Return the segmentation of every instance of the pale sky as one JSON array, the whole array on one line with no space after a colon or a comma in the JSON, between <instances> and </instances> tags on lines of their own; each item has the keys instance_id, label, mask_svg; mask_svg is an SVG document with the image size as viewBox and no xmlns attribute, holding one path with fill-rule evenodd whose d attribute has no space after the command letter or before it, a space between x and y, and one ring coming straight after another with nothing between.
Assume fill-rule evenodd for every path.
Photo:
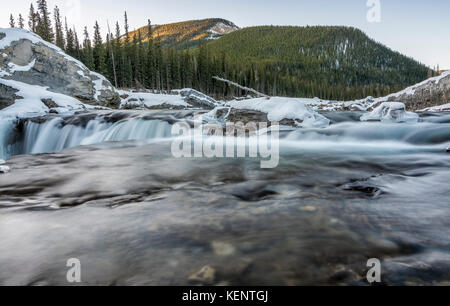
<instances>
[{"instance_id":1,"label":"pale sky","mask_svg":"<svg viewBox=\"0 0 450 306\"><path fill-rule=\"evenodd\" d=\"M366 0L228 0L119 0L47 0L52 11L56 4L60 7L63 16L67 16L69 23L75 25L80 34L86 24L91 32L96 19L105 32L108 19L112 26L117 19L123 25L123 11L128 12L131 29L138 28L147 24L147 19L151 19L154 24L160 24L180 21L218 17L230 20L241 27L260 25L344 25L358 27L372 38L431 67L439 64L441 69L450 69L450 0L379 0L381 5L381 23L370 23L367 19L368 5ZM20 12L27 18L31 0L17 0L11 1L1 0L0 27L9 27L9 14L13 13L16 18Z\"/></svg>"}]
</instances>

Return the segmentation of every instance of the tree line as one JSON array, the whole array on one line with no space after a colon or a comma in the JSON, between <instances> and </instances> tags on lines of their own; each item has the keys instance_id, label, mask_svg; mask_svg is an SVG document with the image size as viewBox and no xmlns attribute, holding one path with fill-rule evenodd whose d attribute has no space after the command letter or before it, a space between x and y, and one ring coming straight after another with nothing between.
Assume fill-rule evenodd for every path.
<instances>
[{"instance_id":1,"label":"tree line","mask_svg":"<svg viewBox=\"0 0 450 306\"><path fill-rule=\"evenodd\" d=\"M94 23L92 37L87 26L80 37L74 27L70 27L66 18L62 17L60 10L57 5L51 15L46 0L37 0L36 7L32 2L28 16L28 28L48 42L52 42L71 56L83 62L90 70L103 74L118 88L144 88L162 91L183 88L193 88L217 98L227 98L248 94L244 91L212 78L218 76L255 89L269 95L309 97L319 97L324 99L347 100L372 96L382 96L398 90L415 81L426 77L429 70L406 60L408 67L403 67L403 72L414 71L413 78L393 82L388 79L396 76L387 68L384 72L368 67L361 72L357 70L361 67L352 67L356 62L347 62L349 57L340 53L338 57L334 58L324 50L309 48L280 54L280 49L289 50L289 32L283 34L284 38L275 43L276 35L268 35L265 41L256 41L252 44L242 42L235 32L226 36L226 40L221 49L218 41L202 45L194 49L178 50L169 45L163 45L159 37L153 35L154 28L149 19L146 31L130 31L127 13L123 15L123 28L117 21L111 30L108 23L106 39L102 37L99 22ZM239 51L257 43L269 46L266 52L279 57L275 58L255 57L251 58L240 56ZM24 28L25 21L20 14L17 19L19 28ZM15 28L16 22L11 14L10 26ZM379 53L374 55L376 61L383 60ZM353 61L357 61L361 56L352 55ZM307 41L316 42L314 37L309 37ZM269 48L277 44L278 49ZM344 65L345 69L338 69L340 65ZM335 65L332 70L328 63ZM341 44L336 48L345 48ZM365 65L359 60L358 65ZM263 27L257 31L263 32ZM301 51L300 62L298 55Z\"/></svg>"}]
</instances>

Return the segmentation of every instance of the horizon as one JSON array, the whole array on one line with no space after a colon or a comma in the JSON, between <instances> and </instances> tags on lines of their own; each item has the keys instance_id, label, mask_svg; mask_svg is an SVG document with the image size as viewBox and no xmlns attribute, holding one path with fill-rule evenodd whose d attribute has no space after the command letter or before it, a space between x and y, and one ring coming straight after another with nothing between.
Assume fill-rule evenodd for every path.
<instances>
[{"instance_id":1,"label":"horizon","mask_svg":"<svg viewBox=\"0 0 450 306\"><path fill-rule=\"evenodd\" d=\"M280 0L275 5L273 1L261 0L256 6L254 0L241 1L229 0L227 6L216 0L198 0L187 5L183 0L154 1L130 0L126 6L118 1L107 2L102 0L92 3L85 0L48 0L48 6L52 12L55 5L59 6L63 17L67 16L69 26L74 25L80 36L85 25L92 36L94 22L99 21L104 37L106 33L108 20L111 27L118 21L123 28L123 13L127 11L131 31L146 25L148 19L157 25L204 19L217 18L229 20L241 28L266 25L285 26L346 26L358 28L372 39L385 45L390 48L416 60L431 68L439 66L440 70L450 69L450 58L448 54L450 47L450 40L444 38L450 36L450 21L446 17L450 11L450 2L443 0L435 0L432 7L422 1L416 0L411 1L401 0L394 3L382 0L380 9L381 17L380 22L369 22L366 15L370 9L367 0L350 0L343 3L331 3L325 0L320 0L313 3L306 1ZM19 0L12 3L4 3L4 8L0 14L0 27L9 27L9 16L11 12L17 21L20 12L26 22L30 4L35 1ZM97 13L103 9L102 16ZM220 9L220 16L216 13Z\"/></svg>"}]
</instances>

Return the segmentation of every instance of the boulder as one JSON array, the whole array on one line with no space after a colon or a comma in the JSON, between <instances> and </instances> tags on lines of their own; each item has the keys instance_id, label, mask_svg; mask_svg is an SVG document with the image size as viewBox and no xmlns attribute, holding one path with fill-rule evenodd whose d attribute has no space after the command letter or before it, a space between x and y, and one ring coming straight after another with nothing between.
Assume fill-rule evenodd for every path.
<instances>
[{"instance_id":1,"label":"boulder","mask_svg":"<svg viewBox=\"0 0 450 306\"><path fill-rule=\"evenodd\" d=\"M450 103L450 71L445 71L440 76L431 78L397 93L388 96L382 99L384 101L390 102L394 101L403 102L412 110L418 110Z\"/></svg>"},{"instance_id":2,"label":"boulder","mask_svg":"<svg viewBox=\"0 0 450 306\"><path fill-rule=\"evenodd\" d=\"M67 55L59 48L43 40L38 36L32 33L22 29L10 28L12 29L0 29L0 75L3 79L16 81L31 85L35 85L47 87L49 91L62 94L67 95L89 104L111 107L117 107L120 103L120 98L115 89L108 80L101 75L90 71L86 66L77 60ZM0 110L15 100L14 96L14 92L9 89L0 88Z\"/></svg>"}]
</instances>

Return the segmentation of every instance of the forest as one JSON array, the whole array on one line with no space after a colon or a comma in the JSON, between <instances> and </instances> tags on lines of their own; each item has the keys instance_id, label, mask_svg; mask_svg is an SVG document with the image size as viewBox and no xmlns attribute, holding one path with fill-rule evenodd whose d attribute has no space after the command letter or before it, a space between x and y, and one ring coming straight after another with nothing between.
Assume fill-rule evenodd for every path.
<instances>
[{"instance_id":1,"label":"forest","mask_svg":"<svg viewBox=\"0 0 450 306\"><path fill-rule=\"evenodd\" d=\"M300 27L260 26L241 29L208 42L203 35L195 33L197 28L204 32L208 25L203 22L196 26L194 22L166 25L162 28L151 24L149 19L146 27L131 31L126 11L123 17L123 27L118 22L108 27L108 33L104 39L99 23L94 23L92 37L87 26L81 36L70 26L57 7L51 13L45 0L38 0L36 4L31 4L28 16L28 29L57 46L73 57L81 61L90 69L104 75L118 88L150 89L160 91L168 91L181 88L193 88L217 98L230 98L248 93L214 80L214 76L222 77L272 96L311 97L334 100L349 100L372 96L383 96L397 91L435 75L435 71L370 39L361 31L355 28L330 26ZM200 35L202 39L196 44L186 40L181 44L168 40L162 33L173 33L185 31L182 36L194 38ZM25 21L21 13L16 19L11 14L9 26L25 28Z\"/></svg>"}]
</instances>

